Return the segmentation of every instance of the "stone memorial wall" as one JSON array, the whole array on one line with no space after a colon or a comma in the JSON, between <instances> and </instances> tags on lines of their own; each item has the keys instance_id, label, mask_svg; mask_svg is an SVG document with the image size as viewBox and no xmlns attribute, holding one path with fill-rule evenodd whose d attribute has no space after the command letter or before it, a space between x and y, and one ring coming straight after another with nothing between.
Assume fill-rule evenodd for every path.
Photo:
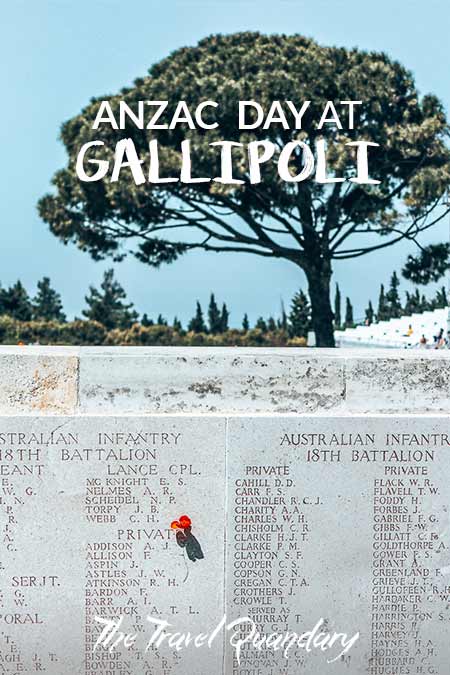
<instances>
[{"instance_id":1,"label":"stone memorial wall","mask_svg":"<svg viewBox=\"0 0 450 675\"><path fill-rule=\"evenodd\" d=\"M0 674L93 675L270 675L302 673L309 675L447 675L450 671L450 358L444 353L255 349L148 349L34 348L2 348L0 352Z\"/></svg>"}]
</instances>

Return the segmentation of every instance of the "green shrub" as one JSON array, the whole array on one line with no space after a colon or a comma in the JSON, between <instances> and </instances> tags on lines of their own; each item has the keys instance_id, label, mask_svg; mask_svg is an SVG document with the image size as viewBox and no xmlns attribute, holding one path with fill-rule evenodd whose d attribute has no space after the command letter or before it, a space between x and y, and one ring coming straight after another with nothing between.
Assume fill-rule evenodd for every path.
<instances>
[{"instance_id":1,"label":"green shrub","mask_svg":"<svg viewBox=\"0 0 450 675\"><path fill-rule=\"evenodd\" d=\"M104 345L107 334L107 330L102 324L97 321L76 319L75 321L63 324L59 324L60 330L60 344L73 345Z\"/></svg>"},{"instance_id":2,"label":"green shrub","mask_svg":"<svg viewBox=\"0 0 450 675\"><path fill-rule=\"evenodd\" d=\"M264 331L256 328L248 331L230 329L220 334L214 334L178 331L171 326L161 325L143 326L137 323L126 329L113 329L108 332L104 326L97 321L79 319L66 323L59 323L55 321L36 321L22 322L7 316L0 316L0 344L17 344L21 342L28 344L55 345L130 346L240 346L245 347L264 346L268 347L289 346L306 346L306 341L303 337L290 339L284 330Z\"/></svg>"},{"instance_id":3,"label":"green shrub","mask_svg":"<svg viewBox=\"0 0 450 675\"><path fill-rule=\"evenodd\" d=\"M105 340L105 344L119 346L119 345L128 346L136 345L139 346L149 346L182 344L182 339L178 333L171 327L163 325L143 326L140 324L134 324L128 329L116 329L109 331Z\"/></svg>"}]
</instances>

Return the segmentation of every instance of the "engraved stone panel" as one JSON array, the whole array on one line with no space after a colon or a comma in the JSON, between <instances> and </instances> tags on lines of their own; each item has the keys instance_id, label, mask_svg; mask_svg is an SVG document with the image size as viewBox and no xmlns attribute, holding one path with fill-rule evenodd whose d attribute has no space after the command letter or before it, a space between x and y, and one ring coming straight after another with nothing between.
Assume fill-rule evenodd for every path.
<instances>
[{"instance_id":1,"label":"engraved stone panel","mask_svg":"<svg viewBox=\"0 0 450 675\"><path fill-rule=\"evenodd\" d=\"M450 658L450 518L449 514L450 434L446 417L300 417L292 416L200 417L0 417L0 524L3 542L0 557L0 673L15 675L43 672L53 675L221 675L278 675L296 673L308 675L447 675ZM206 636L200 648L186 644L178 651L176 638L145 650L157 626L147 619L170 622L166 632ZM121 622L106 644L93 650L103 627L95 618Z\"/></svg>"},{"instance_id":2,"label":"engraved stone panel","mask_svg":"<svg viewBox=\"0 0 450 675\"><path fill-rule=\"evenodd\" d=\"M0 673L14 674L44 672L49 675L147 674L172 675L191 673L211 675L222 662L223 638L215 640L210 649L187 649L179 654L174 645L145 649L158 626L149 622L146 617L170 622L167 631L204 632L220 620L224 612L224 550L225 420L217 418L146 417L4 418L0 418L0 521L2 537L0 559ZM110 652L111 643L94 651L94 644L105 627L96 621L97 616L108 620L124 618L120 630L138 637L129 648L122 644ZM192 521L190 534L196 537L196 547L186 540L187 529L172 530L171 523L186 514Z\"/></svg>"},{"instance_id":3,"label":"engraved stone panel","mask_svg":"<svg viewBox=\"0 0 450 675\"><path fill-rule=\"evenodd\" d=\"M252 624L242 624L240 666L234 649L226 642L226 674L278 675L282 673L370 675L448 674L450 659L450 487L450 431L447 418L394 417L318 418L273 417L269 418L235 418L228 421L227 458L228 473L227 606L229 618L250 617L258 626L259 642L250 641ZM348 641L338 636L333 645L329 641L334 634L347 633ZM276 636L288 634L287 642L276 643ZM356 642L344 652L344 647L359 632Z\"/></svg>"}]
</instances>

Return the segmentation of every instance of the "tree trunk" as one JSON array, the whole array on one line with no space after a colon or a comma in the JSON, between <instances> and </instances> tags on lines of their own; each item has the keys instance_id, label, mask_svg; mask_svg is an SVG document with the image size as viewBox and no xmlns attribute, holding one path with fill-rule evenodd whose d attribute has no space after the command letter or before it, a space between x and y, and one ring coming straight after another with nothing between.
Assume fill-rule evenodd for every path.
<instances>
[{"instance_id":1,"label":"tree trunk","mask_svg":"<svg viewBox=\"0 0 450 675\"><path fill-rule=\"evenodd\" d=\"M312 329L314 330L316 338L316 345L319 347L335 347L333 322L334 318L330 298L331 265L327 261L320 267L316 267L305 270L307 278L309 295L311 303L311 315Z\"/></svg>"}]
</instances>

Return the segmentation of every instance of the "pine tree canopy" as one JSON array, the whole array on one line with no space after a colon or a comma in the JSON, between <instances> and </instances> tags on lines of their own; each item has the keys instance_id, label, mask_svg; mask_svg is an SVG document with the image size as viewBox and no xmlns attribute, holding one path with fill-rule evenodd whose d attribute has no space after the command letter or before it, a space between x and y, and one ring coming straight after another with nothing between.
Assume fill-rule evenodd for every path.
<instances>
[{"instance_id":1,"label":"pine tree canopy","mask_svg":"<svg viewBox=\"0 0 450 675\"><path fill-rule=\"evenodd\" d=\"M178 49L135 80L134 85L107 97L93 97L79 114L63 124L60 136L69 156L66 166L53 175L54 191L39 200L38 211L53 233L65 243L73 243L99 260L107 255L119 260L129 253L150 266L173 262L180 256L194 250L245 253L286 261L305 273L312 310L311 319L318 346L334 346L333 319L330 292L333 263L365 255L404 240L413 241L447 214L449 208L436 209L450 181L450 152L447 144L448 125L442 103L433 94L420 96L410 71L384 53L325 46L301 35L264 35L254 31L206 37L197 46ZM152 130L151 137L161 148L159 173L164 178L180 175L181 142L190 141L193 179L221 175L221 153L210 144L227 139L242 145L234 148L233 182L176 182L136 184L128 166L121 170L120 180L112 181L109 174L97 182L81 182L76 171L77 152L86 143L99 140L90 157L113 163L117 138L129 138L146 167L150 164L149 132L127 118L120 133L108 122L92 128L102 101L107 100L115 118L120 119L121 103L136 111L140 102L167 100L166 120L173 118L178 101L185 101L191 110L208 99L218 103L213 118L219 128L195 130L184 128ZM329 100L341 111L341 101L362 101L354 127L325 124L319 131L329 150L328 175L344 182L328 183L280 180L275 162L265 162L261 184L248 181L248 139L273 145L298 143L299 135L312 148L317 142L319 120ZM287 129L275 124L249 131L239 127L237 101L257 100L266 112L273 101L311 102L302 118L301 133L291 118ZM370 178L380 183L368 185L348 182L355 172L355 153L347 145L363 138L376 145L370 155ZM292 154L292 170L297 174L302 170L302 153Z\"/></svg>"}]
</instances>

